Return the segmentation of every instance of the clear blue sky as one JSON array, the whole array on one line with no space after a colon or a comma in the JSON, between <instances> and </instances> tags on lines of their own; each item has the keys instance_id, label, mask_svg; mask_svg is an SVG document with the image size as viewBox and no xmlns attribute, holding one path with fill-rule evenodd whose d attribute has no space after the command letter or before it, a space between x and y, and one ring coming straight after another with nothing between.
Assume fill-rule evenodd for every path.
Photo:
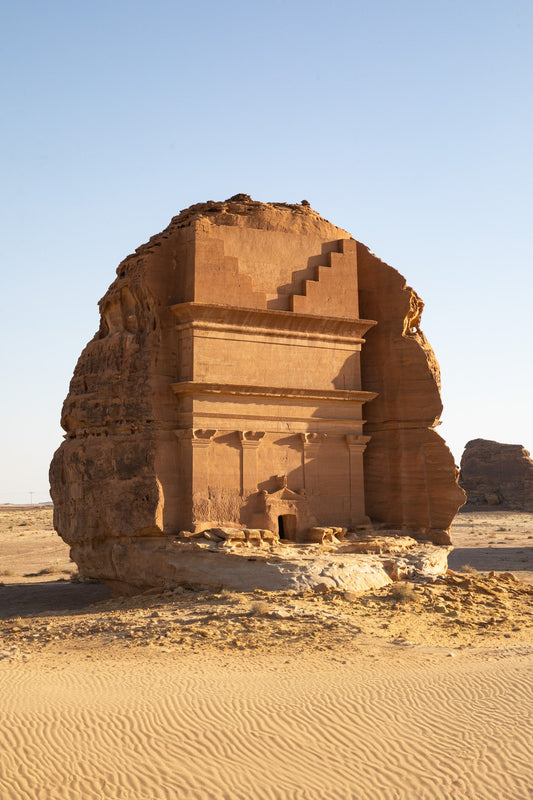
<instances>
[{"instance_id":1,"label":"clear blue sky","mask_svg":"<svg viewBox=\"0 0 533 800\"><path fill-rule=\"evenodd\" d=\"M48 499L48 463L61 440L60 411L78 355L98 327L97 302L112 281L119 261L189 204L245 192L259 200L298 202L305 197L321 215L347 230L404 274L426 303L422 324L442 367L444 404L442 432L458 461L467 440L478 436L533 447L531 329L532 286L533 4L528 0L355 0L181 3L161 0L19 1L2 5L1 237L3 306L1 316L0 503Z\"/></svg>"}]
</instances>

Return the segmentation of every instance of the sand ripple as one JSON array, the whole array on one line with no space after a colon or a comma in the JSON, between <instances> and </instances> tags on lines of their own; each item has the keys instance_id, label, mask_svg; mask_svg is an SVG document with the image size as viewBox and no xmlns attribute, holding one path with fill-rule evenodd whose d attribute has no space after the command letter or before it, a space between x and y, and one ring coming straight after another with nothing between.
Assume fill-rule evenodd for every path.
<instances>
[{"instance_id":1,"label":"sand ripple","mask_svg":"<svg viewBox=\"0 0 533 800\"><path fill-rule=\"evenodd\" d=\"M37 663L0 664L0 797L5 800L173 800L177 798L278 800L283 797L304 800L360 798L442 800L509 800L529 797L533 698L532 655L495 659L428 657L400 648L380 660L350 657L345 664L313 656L285 660L280 656L256 658L236 654L220 659L195 656L175 658L66 663L56 670Z\"/></svg>"}]
</instances>

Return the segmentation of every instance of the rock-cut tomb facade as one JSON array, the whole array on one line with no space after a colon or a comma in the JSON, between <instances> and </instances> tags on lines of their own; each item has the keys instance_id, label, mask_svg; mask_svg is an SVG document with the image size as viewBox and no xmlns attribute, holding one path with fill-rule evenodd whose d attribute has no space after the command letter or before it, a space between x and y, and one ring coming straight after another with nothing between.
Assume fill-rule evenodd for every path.
<instances>
[{"instance_id":1,"label":"rock-cut tomb facade","mask_svg":"<svg viewBox=\"0 0 533 800\"><path fill-rule=\"evenodd\" d=\"M177 215L167 228L120 263L116 279L100 302L100 328L79 358L62 413L65 440L54 456L50 474L57 532L71 545L74 558L86 574L111 580L120 578L118 564L127 560L129 547L141 543L157 562L158 544L183 531L196 533L218 527L265 531L288 542L306 542L312 529L328 526L351 529L371 525L399 530L416 538L446 545L450 523L463 500L452 455L435 430L441 411L439 367L419 324L423 303L401 275L344 231L323 219L307 205L264 204L239 194L226 202L197 204Z\"/></svg>"}]
</instances>

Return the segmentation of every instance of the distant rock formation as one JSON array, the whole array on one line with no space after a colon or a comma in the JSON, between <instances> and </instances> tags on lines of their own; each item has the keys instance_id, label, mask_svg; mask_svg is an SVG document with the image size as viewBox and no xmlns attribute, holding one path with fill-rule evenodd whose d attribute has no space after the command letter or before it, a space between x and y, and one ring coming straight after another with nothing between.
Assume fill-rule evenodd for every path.
<instances>
[{"instance_id":1,"label":"distant rock formation","mask_svg":"<svg viewBox=\"0 0 533 800\"><path fill-rule=\"evenodd\" d=\"M512 510L533 510L533 462L528 451L520 444L506 444L484 439L475 439L467 443L461 460L460 471L460 484L466 493L468 503L477 506L495 506L500 505Z\"/></svg>"},{"instance_id":2,"label":"distant rock formation","mask_svg":"<svg viewBox=\"0 0 533 800\"><path fill-rule=\"evenodd\" d=\"M198 204L180 213L163 232L154 236L119 265L116 279L100 302L101 328L80 356L62 412L65 440L53 458L50 474L56 529L69 545L82 573L120 587L153 585L184 580L176 547L167 546L181 531L200 532L218 527L271 531L277 541L306 542L316 526L356 528L374 523L441 546L449 543L448 527L465 496L458 486L453 456L435 430L442 409L438 363L420 327L423 303L401 275L342 230L320 217L308 204L260 203L238 194L227 201ZM264 536L246 545L269 547Z\"/></svg>"}]
</instances>

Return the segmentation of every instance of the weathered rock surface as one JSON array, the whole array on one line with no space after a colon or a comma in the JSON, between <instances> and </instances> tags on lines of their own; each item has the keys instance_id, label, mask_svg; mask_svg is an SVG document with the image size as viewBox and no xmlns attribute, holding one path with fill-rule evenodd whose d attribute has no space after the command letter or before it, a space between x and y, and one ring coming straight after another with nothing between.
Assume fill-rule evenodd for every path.
<instances>
[{"instance_id":1,"label":"weathered rock surface","mask_svg":"<svg viewBox=\"0 0 533 800\"><path fill-rule=\"evenodd\" d=\"M468 503L477 506L499 506L515 510L533 511L533 462L528 451L520 444L507 444L489 440L475 439L467 443L461 460L460 471L460 484L466 493Z\"/></svg>"},{"instance_id":2,"label":"weathered rock surface","mask_svg":"<svg viewBox=\"0 0 533 800\"><path fill-rule=\"evenodd\" d=\"M369 252L368 248L358 242L358 267L360 310L361 315L377 321L377 325L368 331L361 355L362 385L368 390L377 393L377 397L365 406L365 434L371 437L364 456L366 512L373 521L400 527L432 531L432 539L445 545L449 540L446 532L457 510L464 502L464 494L456 483L457 472L452 454L436 431L442 410L439 365L425 336L419 327L423 303L401 274Z\"/></svg>"},{"instance_id":3,"label":"weathered rock surface","mask_svg":"<svg viewBox=\"0 0 533 800\"><path fill-rule=\"evenodd\" d=\"M181 530L195 534L208 528L218 548L218 530L248 531L249 540L267 539L265 532L293 541L339 541L335 532L364 526L393 527L416 539L447 545L449 525L463 500L451 453L434 430L441 411L438 364L419 326L423 304L401 275L306 205L262 204L241 194L223 203L201 203L184 211L119 265L116 279L100 302L101 328L80 356L61 415L66 438L52 460L50 476L55 528L68 544L82 574L125 588L188 580L179 563L212 557L173 545Z\"/></svg>"},{"instance_id":4,"label":"weathered rock surface","mask_svg":"<svg viewBox=\"0 0 533 800\"><path fill-rule=\"evenodd\" d=\"M361 592L372 590L402 579L431 579L446 573L448 554L451 548L420 542L397 533L378 536L375 544L367 534L362 541L357 535L347 541L322 544L296 544L250 538L249 531L225 530L227 537L217 541L213 533L218 536L221 528L190 535L182 531L179 537L141 538L124 543L116 542L111 546L111 562L106 557L108 546L94 547L84 563L84 569L92 574L97 570L100 578L118 593L138 593L154 585L167 588L179 585L215 591L222 590L251 591L257 588L269 591L325 591L334 589Z\"/></svg>"}]
</instances>

